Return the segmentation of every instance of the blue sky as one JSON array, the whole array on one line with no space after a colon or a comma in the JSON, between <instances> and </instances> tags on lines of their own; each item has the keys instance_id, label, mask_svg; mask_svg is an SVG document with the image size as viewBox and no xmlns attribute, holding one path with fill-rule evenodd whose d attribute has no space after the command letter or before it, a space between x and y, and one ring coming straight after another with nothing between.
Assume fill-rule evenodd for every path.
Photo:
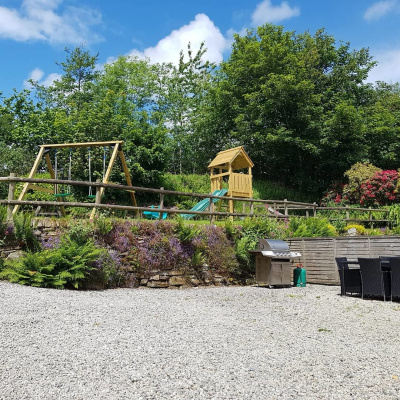
<instances>
[{"instance_id":1,"label":"blue sky","mask_svg":"<svg viewBox=\"0 0 400 400\"><path fill-rule=\"evenodd\" d=\"M199 1L181 0L122 1L116 0L0 0L0 92L7 96L11 94L13 87L19 91L28 86L25 80L32 78L46 85L57 79L61 70L54 62L65 60L64 47L73 48L82 44L92 53L99 53L100 69L102 64L110 62L118 56L130 54L149 57L154 62L170 61L177 63L180 49L185 49L189 40L195 50L203 40L208 48L207 56L211 61L218 62L229 56L233 33L244 33L246 29L252 28L267 22L283 25L287 29L300 33L307 30L314 34L316 30L323 27L339 41L350 42L352 48L368 47L371 53L379 64L370 75L369 81L383 80L387 82L400 82L400 0L240 0L203 0Z\"/></svg>"}]
</instances>

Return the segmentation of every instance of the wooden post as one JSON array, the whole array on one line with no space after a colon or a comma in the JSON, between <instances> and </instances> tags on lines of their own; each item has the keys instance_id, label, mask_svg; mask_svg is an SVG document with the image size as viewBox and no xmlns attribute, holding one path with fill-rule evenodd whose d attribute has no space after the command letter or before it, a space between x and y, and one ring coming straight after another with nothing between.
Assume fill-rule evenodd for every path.
<instances>
[{"instance_id":1,"label":"wooden post","mask_svg":"<svg viewBox=\"0 0 400 400\"><path fill-rule=\"evenodd\" d=\"M245 214L246 208L246 204L244 201L242 204L242 213Z\"/></svg>"},{"instance_id":2,"label":"wooden post","mask_svg":"<svg viewBox=\"0 0 400 400\"><path fill-rule=\"evenodd\" d=\"M254 205L253 201L251 201L250 202L250 215L252 216L254 213ZM250 199L252 200L252 198Z\"/></svg>"},{"instance_id":3,"label":"wooden post","mask_svg":"<svg viewBox=\"0 0 400 400\"><path fill-rule=\"evenodd\" d=\"M347 207L346 208L346 212L345 210L346 218L346 222L350 221L349 220L349 211Z\"/></svg>"},{"instance_id":4,"label":"wooden post","mask_svg":"<svg viewBox=\"0 0 400 400\"><path fill-rule=\"evenodd\" d=\"M36 159L28 177L29 178L33 178L42 159L45 149L44 147L40 147L40 149ZM18 201L22 201L24 198L28 189L28 187L29 183L25 183L21 192L18 198ZM15 214L19 209L20 205L15 205L14 209L13 210L13 214Z\"/></svg>"},{"instance_id":5,"label":"wooden post","mask_svg":"<svg viewBox=\"0 0 400 400\"><path fill-rule=\"evenodd\" d=\"M16 182L9 182L8 200L14 200L14 198ZM8 222L12 222L13 218L13 210L14 206L12 205L8 205L7 220ZM15 173L10 173L10 178L14 178L15 177Z\"/></svg>"},{"instance_id":6,"label":"wooden post","mask_svg":"<svg viewBox=\"0 0 400 400\"><path fill-rule=\"evenodd\" d=\"M108 183L112 170L112 168L116 160L118 154L119 148L119 144L115 144L114 148L107 170L104 175L103 179L103 183ZM99 197L100 195L100 202L98 203L101 203L101 199L104 193L105 189L104 187L101 187ZM93 208L91 213L90 215L90 219L93 219L96 213L96 208ZM97 187L96 189L96 203L97 201Z\"/></svg>"},{"instance_id":7,"label":"wooden post","mask_svg":"<svg viewBox=\"0 0 400 400\"><path fill-rule=\"evenodd\" d=\"M126 181L129 186L132 186L132 183L129 170L127 164L126 165L126 160L124 154L122 150L120 150L119 153L118 153L121 160L123 170L125 175ZM137 206L137 204L134 191L129 191L133 206ZM138 218L139 214L139 211L138 210L135 214Z\"/></svg>"},{"instance_id":8,"label":"wooden post","mask_svg":"<svg viewBox=\"0 0 400 400\"><path fill-rule=\"evenodd\" d=\"M287 199L284 199L284 215L287 216L288 216L288 210Z\"/></svg>"},{"instance_id":9,"label":"wooden post","mask_svg":"<svg viewBox=\"0 0 400 400\"><path fill-rule=\"evenodd\" d=\"M313 216L316 217L316 213L317 213L316 209L317 205L315 201L313 204Z\"/></svg>"},{"instance_id":10,"label":"wooden post","mask_svg":"<svg viewBox=\"0 0 400 400\"><path fill-rule=\"evenodd\" d=\"M213 213L214 211L214 204L211 198L210 199L209 211ZM210 217L210 224L214 224L215 218L215 216L211 214Z\"/></svg>"},{"instance_id":11,"label":"wooden post","mask_svg":"<svg viewBox=\"0 0 400 400\"><path fill-rule=\"evenodd\" d=\"M160 203L159 208L162 209L164 208L164 195L162 192L160 195ZM162 220L163 216L163 214L160 210L159 215L159 220ZM164 187L161 187L160 190L164 190Z\"/></svg>"},{"instance_id":12,"label":"wooden post","mask_svg":"<svg viewBox=\"0 0 400 400\"><path fill-rule=\"evenodd\" d=\"M250 186L249 197L251 198L253 197L252 182L252 168L250 167L249 166L248 171Z\"/></svg>"},{"instance_id":13,"label":"wooden post","mask_svg":"<svg viewBox=\"0 0 400 400\"><path fill-rule=\"evenodd\" d=\"M102 187L96 186L96 194L95 203L97 204L101 204L101 188ZM96 180L97 183L101 183L101 180L99 179Z\"/></svg>"},{"instance_id":14,"label":"wooden post","mask_svg":"<svg viewBox=\"0 0 400 400\"><path fill-rule=\"evenodd\" d=\"M309 216L309 211L307 207L306 212L306 217L308 220Z\"/></svg>"},{"instance_id":15,"label":"wooden post","mask_svg":"<svg viewBox=\"0 0 400 400\"><path fill-rule=\"evenodd\" d=\"M369 212L369 221L373 222L372 221L372 210L371 212L372 208L373 207L369 207L370 211Z\"/></svg>"}]
</instances>

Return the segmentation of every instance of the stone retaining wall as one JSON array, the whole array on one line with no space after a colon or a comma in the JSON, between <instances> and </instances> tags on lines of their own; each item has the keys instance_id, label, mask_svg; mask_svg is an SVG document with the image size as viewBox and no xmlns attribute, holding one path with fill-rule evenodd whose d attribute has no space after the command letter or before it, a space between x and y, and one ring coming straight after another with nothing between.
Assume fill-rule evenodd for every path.
<instances>
[{"instance_id":1,"label":"stone retaining wall","mask_svg":"<svg viewBox=\"0 0 400 400\"><path fill-rule=\"evenodd\" d=\"M128 286L135 287L139 286L153 288L178 288L190 286L212 286L234 285L239 283L232 279L213 273L212 268L205 264L197 269L186 270L188 269L156 270L150 271L145 274L138 274L134 271L129 273ZM34 233L39 240L45 241L57 235L57 230L67 225L67 221L54 218L45 218L35 219L35 228ZM23 254L21 245L15 244L10 244L12 245L0 247L0 257L7 259L15 259L21 257ZM119 255L122 257L129 257L128 253ZM90 287L95 289L96 285Z\"/></svg>"}]
</instances>

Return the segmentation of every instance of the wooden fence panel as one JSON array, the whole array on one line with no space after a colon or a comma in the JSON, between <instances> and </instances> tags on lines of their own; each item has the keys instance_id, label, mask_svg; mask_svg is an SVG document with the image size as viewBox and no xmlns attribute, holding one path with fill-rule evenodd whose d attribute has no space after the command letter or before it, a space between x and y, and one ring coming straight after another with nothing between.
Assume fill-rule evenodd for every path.
<instances>
[{"instance_id":1,"label":"wooden fence panel","mask_svg":"<svg viewBox=\"0 0 400 400\"><path fill-rule=\"evenodd\" d=\"M339 285L339 279L335 257L346 257L350 259L356 259L360 257L396 256L400 255L400 236L372 236L368 237L362 236L354 237L316 238L297 238L287 239L291 251L297 251L302 254L300 261L307 270L307 282L311 283Z\"/></svg>"}]
</instances>

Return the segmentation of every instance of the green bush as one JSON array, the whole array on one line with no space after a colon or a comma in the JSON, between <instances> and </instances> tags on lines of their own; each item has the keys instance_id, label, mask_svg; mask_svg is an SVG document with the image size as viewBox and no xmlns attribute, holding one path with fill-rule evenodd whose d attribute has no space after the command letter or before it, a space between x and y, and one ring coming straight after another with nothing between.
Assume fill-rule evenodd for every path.
<instances>
[{"instance_id":1,"label":"green bush","mask_svg":"<svg viewBox=\"0 0 400 400\"><path fill-rule=\"evenodd\" d=\"M14 228L14 234L15 238L23 244L25 250L36 251L40 249L40 245L34 233L34 216L32 212L21 212L14 214L13 218Z\"/></svg>"},{"instance_id":2,"label":"green bush","mask_svg":"<svg viewBox=\"0 0 400 400\"><path fill-rule=\"evenodd\" d=\"M69 227L67 234L71 240L79 245L83 245L87 242L88 238L93 237L94 233L94 227L92 223L86 219L81 220L74 220L70 222Z\"/></svg>"},{"instance_id":3,"label":"green bush","mask_svg":"<svg viewBox=\"0 0 400 400\"><path fill-rule=\"evenodd\" d=\"M96 247L92 241L88 240L83 244L79 244L67 238L63 238L59 247L54 248L35 253L27 252L23 258L18 263L5 267L0 274L0 278L7 279L11 282L32 286L47 287L62 289L66 287L78 289L85 281L94 268L93 264L96 259L98 259L103 250Z\"/></svg>"},{"instance_id":4,"label":"green bush","mask_svg":"<svg viewBox=\"0 0 400 400\"><path fill-rule=\"evenodd\" d=\"M361 198L361 194L360 190L362 185L374 176L376 172L380 171L380 168L376 167L369 163L359 163L361 162L355 164L348 170L343 175L348 178L348 184L344 186L343 191L343 195L349 200L353 203L358 203Z\"/></svg>"},{"instance_id":5,"label":"green bush","mask_svg":"<svg viewBox=\"0 0 400 400\"><path fill-rule=\"evenodd\" d=\"M330 224L329 219L321 218L314 217L312 218L291 218L289 225L290 232L290 236L295 237L323 237L336 236L337 232L334 226Z\"/></svg>"},{"instance_id":6,"label":"green bush","mask_svg":"<svg viewBox=\"0 0 400 400\"><path fill-rule=\"evenodd\" d=\"M344 230L346 232L350 229L355 228L356 230L357 235L365 235L366 233L366 229L363 225L355 224L350 224L346 226Z\"/></svg>"}]
</instances>

